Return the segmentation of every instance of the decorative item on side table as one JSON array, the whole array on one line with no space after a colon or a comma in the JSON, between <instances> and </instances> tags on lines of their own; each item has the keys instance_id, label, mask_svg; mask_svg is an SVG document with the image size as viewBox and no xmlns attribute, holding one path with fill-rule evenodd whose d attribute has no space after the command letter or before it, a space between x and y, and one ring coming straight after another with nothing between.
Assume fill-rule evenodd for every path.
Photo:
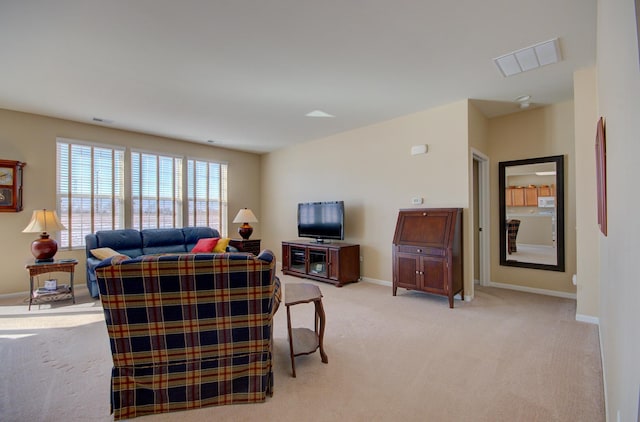
<instances>
[{"instance_id":1,"label":"decorative item on side table","mask_svg":"<svg viewBox=\"0 0 640 422\"><path fill-rule=\"evenodd\" d=\"M238 213L234 219L232 223L244 223L239 227L238 232L242 238L246 240L250 237L253 232L253 228L247 223L254 223L258 221L252 210L247 208L242 208Z\"/></svg>"},{"instance_id":2,"label":"decorative item on side table","mask_svg":"<svg viewBox=\"0 0 640 422\"><path fill-rule=\"evenodd\" d=\"M54 231L67 230L58 218L56 211L43 209L41 210L34 210L32 216L31 220L28 225L23 231L23 233L36 233L41 232L40 237L31 243L31 251L34 257L36 263L47 262L53 262L58 248L56 240L50 237L47 231Z\"/></svg>"},{"instance_id":3,"label":"decorative item on side table","mask_svg":"<svg viewBox=\"0 0 640 422\"><path fill-rule=\"evenodd\" d=\"M0 160L0 212L17 212L22 211L22 181L23 179L22 175L23 167L27 164L19 161Z\"/></svg>"}]
</instances>

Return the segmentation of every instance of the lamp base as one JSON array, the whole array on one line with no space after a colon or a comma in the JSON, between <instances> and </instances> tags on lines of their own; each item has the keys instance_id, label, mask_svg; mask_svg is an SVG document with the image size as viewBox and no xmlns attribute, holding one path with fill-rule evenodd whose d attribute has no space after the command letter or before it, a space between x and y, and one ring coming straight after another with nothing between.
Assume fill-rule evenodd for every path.
<instances>
[{"instance_id":1,"label":"lamp base","mask_svg":"<svg viewBox=\"0 0 640 422\"><path fill-rule=\"evenodd\" d=\"M240 235L244 240L248 240L252 233L253 233L253 228L247 223L245 223L238 228L238 232Z\"/></svg>"},{"instance_id":2,"label":"lamp base","mask_svg":"<svg viewBox=\"0 0 640 422\"><path fill-rule=\"evenodd\" d=\"M58 249L57 242L49 237L49 234L45 233L40 234L40 238L32 242L31 247L31 251L33 255L37 262L54 262L54 257Z\"/></svg>"}]
</instances>

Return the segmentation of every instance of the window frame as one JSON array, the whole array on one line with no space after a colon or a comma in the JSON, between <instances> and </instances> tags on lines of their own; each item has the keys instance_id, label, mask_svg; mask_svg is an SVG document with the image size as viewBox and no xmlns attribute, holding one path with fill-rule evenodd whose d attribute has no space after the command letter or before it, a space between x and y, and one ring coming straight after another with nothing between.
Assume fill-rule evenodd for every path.
<instances>
[{"instance_id":1,"label":"window frame","mask_svg":"<svg viewBox=\"0 0 640 422\"><path fill-rule=\"evenodd\" d=\"M126 224L125 163L125 147L117 145L110 145L59 137L56 140L56 208L60 219L67 230L57 234L61 249L69 250L84 247L84 235L100 230L125 228ZM96 200L103 200L110 205L110 224L96 218ZM90 205L88 228L86 222L74 223L74 207L77 211L79 202L81 211L85 203ZM76 160L76 164L71 163L74 148L88 148L90 155L88 163L83 163L81 159ZM96 150L104 150L111 155L112 160L110 166L97 166ZM99 172L106 169L111 171L109 194L105 193L104 186L100 184ZM60 174L66 170L61 167L61 153L66 153L67 161L66 178L62 179ZM74 174L78 172L85 173L83 178L81 175L74 187ZM88 188L88 192L74 192L74 190L84 190ZM90 164L89 168L78 168ZM61 151L62 146L67 151Z\"/></svg>"},{"instance_id":2,"label":"window frame","mask_svg":"<svg viewBox=\"0 0 640 422\"><path fill-rule=\"evenodd\" d=\"M63 234L57 232L57 239L67 239L59 245L63 250L85 249L85 235L100 230L132 228L143 229L142 225L134 228L134 194L133 185L136 181L133 176L134 154L147 155L172 159L173 164L180 163L179 178L173 179L173 187L174 199L179 191L180 196L173 204L173 227L187 227L192 222L196 225L204 225L217 229L222 237L226 237L228 232L228 174L229 164L224 161L183 156L112 144L107 144L60 137L56 137L56 209L68 230ZM117 182L115 173L112 177L111 191L117 183L118 194L110 197L117 204L112 204L111 209L112 224L110 228L96 227L94 195L90 193L89 228L78 228L71 218L62 212L63 196L68 202L73 195L69 188L73 178L68 173L65 181L61 181L59 143L66 144L69 151L75 146L91 148L91 168L83 170L91 175L90 188L93 192L96 164L93 160L95 149L105 149L111 151L111 156L118 155L118 164L112 164L113 169L117 168L119 172ZM215 190L207 184L205 197L201 198L206 202L206 217L203 223L199 223L197 213L190 215L189 204L192 199L189 195L188 163L202 163L207 165L207 183L216 182ZM210 169L218 165L217 177L211 178ZM73 239L73 233L78 230L82 233L79 238ZM60 189L66 183L67 189ZM168 227L157 224L156 227ZM175 167L172 172L175 177ZM159 183L155 186L159 189Z\"/></svg>"},{"instance_id":3,"label":"window frame","mask_svg":"<svg viewBox=\"0 0 640 422\"><path fill-rule=\"evenodd\" d=\"M178 228L184 226L184 191L183 186L184 170L184 157L173 154L167 154L132 148L129 152L129 173L130 181L129 185L130 199L130 227L139 230L150 228ZM171 185L171 197L163 197L161 192L164 181L162 180L161 160L172 159ZM156 201L155 225L151 226L145 224L144 217L144 205L137 210L134 203L138 199L141 205L146 201ZM143 172L143 160L145 156L149 158L155 158L155 174L145 175L152 180L145 179ZM170 225L162 224L161 203L171 201ZM140 155L138 159L140 174L138 179L134 174L134 154ZM147 194L148 198L145 199L145 185L155 187L155 197ZM136 196L139 191L140 199ZM138 187L134 186L137 182Z\"/></svg>"},{"instance_id":4,"label":"window frame","mask_svg":"<svg viewBox=\"0 0 640 422\"><path fill-rule=\"evenodd\" d=\"M220 166L218 181L218 186L219 196L215 200L210 197L211 192L210 177L208 178L205 190L207 204L205 214L205 225L212 227L218 230L222 237L226 237L228 232L228 163L224 161L210 160L193 157L185 157L185 193L186 197L185 206L185 225L199 225L198 218L197 208L194 204L193 216L191 213L191 203L195 200L191 194L190 178L193 172L190 168L190 162L207 164L207 175L209 175L211 166ZM217 202L219 211L217 223L211 215L211 202ZM197 183L194 189L197 189ZM194 166L193 171L197 168Z\"/></svg>"}]
</instances>

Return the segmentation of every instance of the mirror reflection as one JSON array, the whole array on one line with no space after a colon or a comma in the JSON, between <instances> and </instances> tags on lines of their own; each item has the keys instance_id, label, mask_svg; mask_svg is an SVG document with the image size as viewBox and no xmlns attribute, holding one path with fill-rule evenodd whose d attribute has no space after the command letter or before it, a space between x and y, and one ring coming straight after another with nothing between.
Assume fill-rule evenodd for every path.
<instances>
[{"instance_id":1,"label":"mirror reflection","mask_svg":"<svg viewBox=\"0 0 640 422\"><path fill-rule=\"evenodd\" d=\"M500 163L501 265L516 266L560 271L564 271L563 186L563 156L554 156Z\"/></svg>"}]
</instances>

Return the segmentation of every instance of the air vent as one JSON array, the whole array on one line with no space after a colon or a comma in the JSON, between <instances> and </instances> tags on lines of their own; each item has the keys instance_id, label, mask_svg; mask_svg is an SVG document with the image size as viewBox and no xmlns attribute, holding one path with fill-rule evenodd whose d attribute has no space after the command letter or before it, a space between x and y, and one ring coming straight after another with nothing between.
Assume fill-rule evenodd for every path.
<instances>
[{"instance_id":1,"label":"air vent","mask_svg":"<svg viewBox=\"0 0 640 422\"><path fill-rule=\"evenodd\" d=\"M560 61L561 57L558 38L533 45L501 56L493 59L503 76L507 77Z\"/></svg>"}]
</instances>

